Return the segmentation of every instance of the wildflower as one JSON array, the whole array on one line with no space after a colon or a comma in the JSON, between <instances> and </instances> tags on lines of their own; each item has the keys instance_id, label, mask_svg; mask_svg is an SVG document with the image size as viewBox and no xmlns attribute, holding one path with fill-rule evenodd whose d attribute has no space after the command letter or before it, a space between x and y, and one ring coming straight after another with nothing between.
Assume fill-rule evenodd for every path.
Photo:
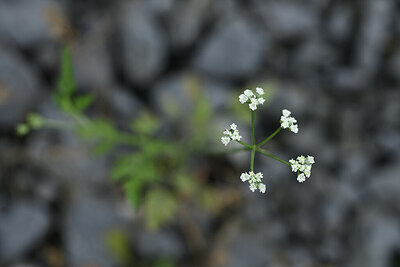
<instances>
[{"instance_id":1,"label":"wildflower","mask_svg":"<svg viewBox=\"0 0 400 267\"><path fill-rule=\"evenodd\" d=\"M253 111L257 110L257 106L260 105L262 105L265 101L266 100L262 97L260 96L264 95L264 91L262 88L258 87L256 89L256 95L252 90L246 89L244 92L244 93L239 96L239 102L242 104L248 103L249 104L249 108Z\"/></svg>"},{"instance_id":2,"label":"wildflower","mask_svg":"<svg viewBox=\"0 0 400 267\"><path fill-rule=\"evenodd\" d=\"M239 132L235 123L233 123L230 125L230 129L225 129L223 133L225 135L221 137L221 142L226 146L228 145L230 141L234 140L239 141L241 140L242 136L240 136Z\"/></svg>"},{"instance_id":3,"label":"wildflower","mask_svg":"<svg viewBox=\"0 0 400 267\"><path fill-rule=\"evenodd\" d=\"M289 160L293 172L297 172L298 174L297 180L301 183L311 176L311 170L312 166L315 162L314 157L312 156L306 156L308 157L302 156L298 156L296 160L292 159Z\"/></svg>"},{"instance_id":4,"label":"wildflower","mask_svg":"<svg viewBox=\"0 0 400 267\"><path fill-rule=\"evenodd\" d=\"M247 173L246 172L241 174L240 179L244 182L248 181L249 183L249 189L253 192L258 189L261 191L259 192L265 193L266 189L266 185L261 182L263 177L263 175L261 172L255 173L252 171L251 171Z\"/></svg>"},{"instance_id":5,"label":"wildflower","mask_svg":"<svg viewBox=\"0 0 400 267\"><path fill-rule=\"evenodd\" d=\"M285 109L283 111L282 109L282 114L280 122L281 122L281 127L284 129L290 129L292 132L297 133L298 133L298 125L294 123L297 123L297 120L293 117L290 116L291 112L289 110Z\"/></svg>"}]
</instances>

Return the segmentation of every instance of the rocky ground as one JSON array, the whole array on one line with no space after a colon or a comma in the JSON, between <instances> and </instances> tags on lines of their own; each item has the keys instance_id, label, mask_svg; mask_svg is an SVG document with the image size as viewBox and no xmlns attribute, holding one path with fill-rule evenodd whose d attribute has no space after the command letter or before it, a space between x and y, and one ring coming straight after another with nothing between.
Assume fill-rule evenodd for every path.
<instances>
[{"instance_id":1,"label":"rocky ground","mask_svg":"<svg viewBox=\"0 0 400 267\"><path fill-rule=\"evenodd\" d=\"M103 239L106 233L116 229L126 233L131 253L145 266L154 259L167 259L179 266L331 266L394 267L400 265L400 4L395 0L334 1L330 0L294 1L247 0L189 0L103 1L0 0L0 266L119 266ZM266 176L267 195L253 194L238 179L240 173L248 168L247 157L219 157L219 167L229 170L230 186L240 193L239 200L229 212L215 216L198 211L192 221L205 233L205 254L194 254L178 223L164 227L158 232L146 232L117 186L108 177L110 158L92 156L87 144L71 132L46 130L35 132L24 138L15 137L14 129L32 110L48 117L62 118L50 99L58 76L61 43L67 39L72 43L75 69L79 91L95 93L98 102L94 113L106 113L118 124L123 124L146 107L163 116L163 101L169 97L178 97L184 76L189 74L198 77L213 106L216 118L226 126L232 119L227 99L234 97L248 84L273 84L273 97L260 113L257 126L259 138L276 129L281 110L289 108L299 121L300 131L297 135L281 134L270 148L284 159L303 154L315 155L316 162L311 179L300 185L284 165L257 156L256 165Z\"/></svg>"}]
</instances>

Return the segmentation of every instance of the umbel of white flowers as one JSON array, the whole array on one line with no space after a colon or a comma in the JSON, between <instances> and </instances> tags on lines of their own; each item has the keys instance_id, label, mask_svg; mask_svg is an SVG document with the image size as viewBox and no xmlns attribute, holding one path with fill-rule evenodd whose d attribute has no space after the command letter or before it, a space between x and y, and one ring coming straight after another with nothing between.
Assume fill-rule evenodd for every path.
<instances>
[{"instance_id":1,"label":"umbel of white flowers","mask_svg":"<svg viewBox=\"0 0 400 267\"><path fill-rule=\"evenodd\" d=\"M230 126L230 129L226 129L223 133L224 135L225 136L221 137L221 142L226 146L228 145L231 140L238 141L240 141L242 137L239 134L239 130L238 132L237 125L234 123L233 122Z\"/></svg>"},{"instance_id":2,"label":"umbel of white flowers","mask_svg":"<svg viewBox=\"0 0 400 267\"><path fill-rule=\"evenodd\" d=\"M261 190L259 191L265 194L266 188L265 184L261 183L261 179L263 178L263 174L260 172L259 171L256 175L254 172L251 171L247 173L246 172L241 174L240 179L244 182L248 181L250 190L253 192L257 189Z\"/></svg>"},{"instance_id":3,"label":"umbel of white flowers","mask_svg":"<svg viewBox=\"0 0 400 267\"><path fill-rule=\"evenodd\" d=\"M242 137L239 134L236 124L232 123L230 129L226 129L223 133L224 134L221 138L221 142L226 146L232 141L236 141L245 147L245 149L252 151L252 154L249 172L245 172L241 174L240 179L244 182L248 181L250 190L253 192L258 189L260 192L265 193L267 187L261 181L264 175L260 172L254 173L253 169L255 152L259 152L264 155L272 158L280 162L290 166L293 172L297 172L298 176L297 177L298 182L303 183L306 179L310 177L312 165L315 163L314 157L310 156L299 156L296 160L292 159L288 162L268 153L268 152L260 148L263 145L275 136L282 129L288 129L294 133L298 133L299 129L295 118L291 116L291 112L286 109L282 109L282 115L280 119L280 128L279 128L262 142L256 145L254 137L254 111L257 110L257 106L262 105L266 100L261 96L264 95L264 90L257 86L255 94L252 90L246 89L239 97L239 102L242 104L248 104L252 114L252 145L240 141Z\"/></svg>"},{"instance_id":4,"label":"umbel of white flowers","mask_svg":"<svg viewBox=\"0 0 400 267\"><path fill-rule=\"evenodd\" d=\"M302 156L298 156L296 160L292 159L289 160L293 172L297 172L298 174L297 180L301 183L307 180L305 179L310 177L311 173L312 164L316 163L313 156L306 156L308 157Z\"/></svg>"},{"instance_id":5,"label":"umbel of white flowers","mask_svg":"<svg viewBox=\"0 0 400 267\"><path fill-rule=\"evenodd\" d=\"M252 90L246 89L243 94L242 93L239 97L239 102L242 104L248 103L249 104L249 108L254 111L256 110L258 105L262 105L265 101L266 100L262 97L260 96L264 95L264 91L262 88L258 87L256 89L256 94L254 94Z\"/></svg>"},{"instance_id":6,"label":"umbel of white flowers","mask_svg":"<svg viewBox=\"0 0 400 267\"><path fill-rule=\"evenodd\" d=\"M280 119L281 125L281 126L283 129L287 129L289 128L292 132L297 133L298 133L298 125L294 123L297 123L297 120L293 117L290 116L291 112L289 110L285 109L283 109L282 112L281 121Z\"/></svg>"}]
</instances>

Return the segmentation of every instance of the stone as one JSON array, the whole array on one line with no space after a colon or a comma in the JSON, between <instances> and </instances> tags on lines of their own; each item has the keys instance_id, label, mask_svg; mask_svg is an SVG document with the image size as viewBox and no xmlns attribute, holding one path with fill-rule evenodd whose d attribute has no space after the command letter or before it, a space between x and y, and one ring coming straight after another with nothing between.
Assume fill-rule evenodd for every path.
<instances>
[{"instance_id":1,"label":"stone","mask_svg":"<svg viewBox=\"0 0 400 267\"><path fill-rule=\"evenodd\" d=\"M197 70L210 76L220 79L233 79L248 78L254 75L260 68L262 62L265 57L268 50L268 42L264 32L261 29L242 18L238 18L235 20L222 21L213 31L200 49L194 60L194 65Z\"/></svg>"},{"instance_id":2,"label":"stone","mask_svg":"<svg viewBox=\"0 0 400 267\"><path fill-rule=\"evenodd\" d=\"M160 229L156 232L137 231L133 239L133 243L135 248L141 257L149 259L166 258L171 259L182 259L187 252L184 244L182 238L178 234L173 231Z\"/></svg>"},{"instance_id":3,"label":"stone","mask_svg":"<svg viewBox=\"0 0 400 267\"><path fill-rule=\"evenodd\" d=\"M122 12L120 17L119 30L121 42L121 47L120 56L122 59L122 70L127 80L134 84L147 84L153 82L163 70L165 66L167 53L166 46L166 39L160 27L156 22L154 17L147 10L144 4L135 2L122 6Z\"/></svg>"},{"instance_id":4,"label":"stone","mask_svg":"<svg viewBox=\"0 0 400 267\"><path fill-rule=\"evenodd\" d=\"M50 21L45 13L55 9L59 10L60 8L56 1L48 0L16 0L14 1L0 1L0 39L9 44L14 45L14 44L25 48L30 48L39 44L51 41L54 39L51 28L52 26Z\"/></svg>"},{"instance_id":5,"label":"stone","mask_svg":"<svg viewBox=\"0 0 400 267\"><path fill-rule=\"evenodd\" d=\"M0 46L0 128L11 130L16 127L17 124L23 122L28 112L34 108L41 96L41 92L39 89L40 83L37 74L25 60L12 50Z\"/></svg>"},{"instance_id":6,"label":"stone","mask_svg":"<svg viewBox=\"0 0 400 267\"><path fill-rule=\"evenodd\" d=\"M88 193L78 188L73 192L73 196L63 219L63 239L65 242L66 258L69 266L87 266L91 265L98 266L115 266L116 263L106 242L107 236L117 229L123 229L121 219L117 212L115 200L110 193Z\"/></svg>"},{"instance_id":7,"label":"stone","mask_svg":"<svg viewBox=\"0 0 400 267\"><path fill-rule=\"evenodd\" d=\"M271 35L279 41L301 40L306 38L315 33L318 27L317 13L312 6L288 1L266 1L258 3L257 10L261 16L265 25L271 33Z\"/></svg>"},{"instance_id":8,"label":"stone","mask_svg":"<svg viewBox=\"0 0 400 267\"><path fill-rule=\"evenodd\" d=\"M44 207L34 201L21 200L3 208L0 212L1 219L0 222L0 264L2 264L22 257L31 250L35 248L35 245L41 241L45 236L50 226L50 216Z\"/></svg>"}]
</instances>

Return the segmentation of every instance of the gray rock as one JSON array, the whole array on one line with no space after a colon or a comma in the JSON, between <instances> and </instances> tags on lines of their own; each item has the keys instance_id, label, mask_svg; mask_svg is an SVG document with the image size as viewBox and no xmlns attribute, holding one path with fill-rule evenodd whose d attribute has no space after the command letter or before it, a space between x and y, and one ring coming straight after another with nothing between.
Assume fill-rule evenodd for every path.
<instances>
[{"instance_id":1,"label":"gray rock","mask_svg":"<svg viewBox=\"0 0 400 267\"><path fill-rule=\"evenodd\" d=\"M117 212L115 200L108 194L103 193L97 195L93 193L87 193L78 189L73 192L73 197L65 215L63 222L64 224L63 239L65 243L68 266L84 266L88 265L105 266L115 266L116 263L106 242L109 233L117 229L121 229L122 222Z\"/></svg>"},{"instance_id":2,"label":"gray rock","mask_svg":"<svg viewBox=\"0 0 400 267\"><path fill-rule=\"evenodd\" d=\"M178 116L187 115L191 112L196 100L191 92L191 89L188 85L193 82L198 89L200 94L210 102L214 110L220 110L228 104L226 100L231 96L226 85L222 83L194 76L190 74L179 73L169 76L157 84L154 89L154 106L158 109L161 114L165 114L173 118Z\"/></svg>"},{"instance_id":3,"label":"gray rock","mask_svg":"<svg viewBox=\"0 0 400 267\"><path fill-rule=\"evenodd\" d=\"M32 249L41 239L45 237L47 231L50 225L50 218L45 208L32 201L20 201L13 204L0 212L1 219L0 222L0 263L3 263L17 259L23 256Z\"/></svg>"},{"instance_id":4,"label":"gray rock","mask_svg":"<svg viewBox=\"0 0 400 267\"><path fill-rule=\"evenodd\" d=\"M108 50L106 46L108 35L107 29L109 28L106 21L99 19L97 19L91 28L75 45L73 50L74 68L75 77L78 85L82 88L93 90L99 90L110 87L114 79L113 74L111 58Z\"/></svg>"},{"instance_id":5,"label":"gray rock","mask_svg":"<svg viewBox=\"0 0 400 267\"><path fill-rule=\"evenodd\" d=\"M134 238L134 246L138 253L143 257L149 259L169 258L176 259L180 259L184 257L186 253L186 249L182 239L179 235L172 231L166 230L159 230L159 231L152 233L144 231L138 231L136 236Z\"/></svg>"},{"instance_id":6,"label":"gray rock","mask_svg":"<svg viewBox=\"0 0 400 267\"><path fill-rule=\"evenodd\" d=\"M389 0L381 0L377 1L373 0L368 0L363 4L361 24L355 45L353 63L351 67L338 70L334 75L333 80L337 89L348 90L359 90L372 89L371 82L375 76L384 54L384 50L390 36L390 30L394 10L393 1Z\"/></svg>"},{"instance_id":7,"label":"gray rock","mask_svg":"<svg viewBox=\"0 0 400 267\"><path fill-rule=\"evenodd\" d=\"M121 55L122 61L122 70L128 80L134 83L145 84L152 82L158 76L165 66L166 54L166 41L162 31L156 22L154 17L147 10L143 4L135 2L127 5L123 5L120 20Z\"/></svg>"},{"instance_id":8,"label":"gray rock","mask_svg":"<svg viewBox=\"0 0 400 267\"><path fill-rule=\"evenodd\" d=\"M266 26L277 40L281 40L283 41L304 39L316 32L318 25L317 13L311 5L304 5L295 2L281 1L264 1L259 3L257 10L261 16Z\"/></svg>"},{"instance_id":9,"label":"gray rock","mask_svg":"<svg viewBox=\"0 0 400 267\"><path fill-rule=\"evenodd\" d=\"M18 0L14 1L0 1L0 39L8 43L18 45L24 47L30 47L45 42L52 41L53 38L51 30L51 23L46 16L46 12L51 12L51 10L60 10L60 6L56 1L48 0Z\"/></svg>"},{"instance_id":10,"label":"gray rock","mask_svg":"<svg viewBox=\"0 0 400 267\"><path fill-rule=\"evenodd\" d=\"M389 69L389 73L394 80L398 83L400 83L400 50L397 50L390 60L388 65Z\"/></svg>"},{"instance_id":11,"label":"gray rock","mask_svg":"<svg viewBox=\"0 0 400 267\"><path fill-rule=\"evenodd\" d=\"M0 47L0 128L7 128L11 129L24 120L27 114L36 104L40 97L39 82L35 73L25 60L11 50Z\"/></svg>"},{"instance_id":12,"label":"gray rock","mask_svg":"<svg viewBox=\"0 0 400 267\"><path fill-rule=\"evenodd\" d=\"M222 21L212 33L195 58L194 64L195 68L208 75L214 77L226 79L239 78L248 78L255 74L259 69L260 65L268 50L268 43L264 32L256 26L243 19L239 18L235 20Z\"/></svg>"},{"instance_id":13,"label":"gray rock","mask_svg":"<svg viewBox=\"0 0 400 267\"><path fill-rule=\"evenodd\" d=\"M352 240L356 241L353 248L355 253L351 254L351 260L347 266L363 266L367 267L384 266L388 263L392 254L400 245L400 231L398 225L398 219L395 219L386 215L380 211L368 207L368 211L364 211L358 222L358 231L357 238Z\"/></svg>"},{"instance_id":14,"label":"gray rock","mask_svg":"<svg viewBox=\"0 0 400 267\"><path fill-rule=\"evenodd\" d=\"M327 26L328 30L328 38L336 42L340 43L346 40L350 37L352 30L353 16L349 5L334 5L328 18L328 22Z\"/></svg>"},{"instance_id":15,"label":"gray rock","mask_svg":"<svg viewBox=\"0 0 400 267\"><path fill-rule=\"evenodd\" d=\"M204 1L190 0L192 1L177 2L175 7L170 15L169 25L169 34L171 41L172 46L177 49L185 48L191 45L195 42L198 37L203 26L204 22L210 14L206 12L209 7L210 9L210 0Z\"/></svg>"}]
</instances>

